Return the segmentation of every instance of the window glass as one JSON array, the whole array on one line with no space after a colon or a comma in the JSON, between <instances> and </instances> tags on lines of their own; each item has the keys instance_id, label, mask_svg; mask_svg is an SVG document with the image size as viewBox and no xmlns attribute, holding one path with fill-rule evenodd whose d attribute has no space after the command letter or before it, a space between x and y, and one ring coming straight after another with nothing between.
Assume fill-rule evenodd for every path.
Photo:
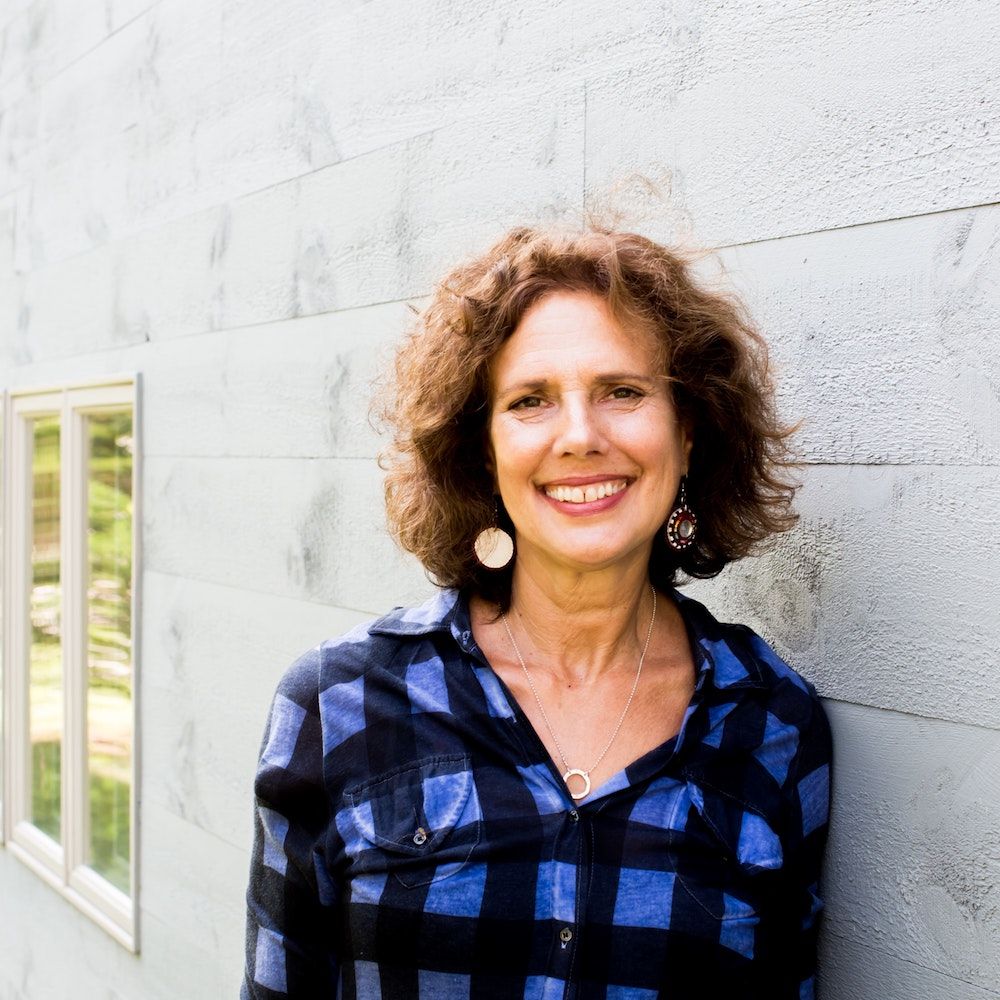
<instances>
[{"instance_id":1,"label":"window glass","mask_svg":"<svg viewBox=\"0 0 1000 1000\"><path fill-rule=\"evenodd\" d=\"M60 841L61 799L61 760L63 721L60 548L60 418L54 414L29 421L31 448L30 568L31 582L29 605L30 627L28 715L31 754L29 761L31 822L56 841Z\"/></svg>"},{"instance_id":2,"label":"window glass","mask_svg":"<svg viewBox=\"0 0 1000 1000\"><path fill-rule=\"evenodd\" d=\"M130 891L130 813L132 762L132 636L131 611L132 551L132 416L128 410L89 415L86 419L87 475L87 570L86 593L87 699L86 709L89 822L86 864L124 892Z\"/></svg>"}]
</instances>

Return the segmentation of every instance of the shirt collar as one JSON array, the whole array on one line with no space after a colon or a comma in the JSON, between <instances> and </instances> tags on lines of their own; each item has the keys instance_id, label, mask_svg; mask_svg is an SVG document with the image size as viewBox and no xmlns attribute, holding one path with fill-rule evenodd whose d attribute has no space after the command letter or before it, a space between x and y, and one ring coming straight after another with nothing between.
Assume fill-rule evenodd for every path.
<instances>
[{"instance_id":1,"label":"shirt collar","mask_svg":"<svg viewBox=\"0 0 1000 1000\"><path fill-rule=\"evenodd\" d=\"M696 658L697 684L711 683L718 689L762 688L766 685L759 660L744 637L752 635L743 626L723 625L699 602L674 589L669 591L684 619ZM471 655L479 652L472 634L467 593L447 588L439 591L423 604L410 608L396 608L371 624L368 633L402 637L426 636L435 633L450 634L464 652Z\"/></svg>"},{"instance_id":2,"label":"shirt collar","mask_svg":"<svg viewBox=\"0 0 1000 1000\"><path fill-rule=\"evenodd\" d=\"M767 684L758 658L748 640L752 633L742 626L721 623L699 602L675 590L670 591L685 621L696 657L696 666L699 676L707 673L712 684L719 689L765 688Z\"/></svg>"},{"instance_id":3,"label":"shirt collar","mask_svg":"<svg viewBox=\"0 0 1000 1000\"><path fill-rule=\"evenodd\" d=\"M427 635L436 632L451 632L456 618L461 617L464 630L469 630L470 619L467 599L457 590L446 588L435 592L425 603L412 607L397 607L369 625L369 633L403 637Z\"/></svg>"}]
</instances>

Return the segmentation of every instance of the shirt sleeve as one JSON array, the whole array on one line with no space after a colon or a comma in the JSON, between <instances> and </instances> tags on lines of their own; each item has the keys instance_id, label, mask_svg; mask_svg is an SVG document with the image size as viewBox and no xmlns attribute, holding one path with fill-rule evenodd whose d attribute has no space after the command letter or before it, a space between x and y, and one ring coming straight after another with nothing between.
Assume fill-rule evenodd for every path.
<instances>
[{"instance_id":1,"label":"shirt sleeve","mask_svg":"<svg viewBox=\"0 0 1000 1000\"><path fill-rule=\"evenodd\" d=\"M287 671L272 701L255 779L255 830L247 899L246 967L240 1000L287 1000L336 995L337 965L334 945L336 892L326 866L324 844L329 822L329 807L323 779L323 744L318 702L320 652L318 648L304 655Z\"/></svg>"},{"instance_id":2,"label":"shirt sleeve","mask_svg":"<svg viewBox=\"0 0 1000 1000\"><path fill-rule=\"evenodd\" d=\"M795 955L800 1000L816 1000L816 986L818 932L823 906L821 871L829 826L832 759L832 738L828 719L820 699L813 693L811 716L800 734L798 749L787 787L791 820L786 849L786 858L797 901Z\"/></svg>"}]
</instances>

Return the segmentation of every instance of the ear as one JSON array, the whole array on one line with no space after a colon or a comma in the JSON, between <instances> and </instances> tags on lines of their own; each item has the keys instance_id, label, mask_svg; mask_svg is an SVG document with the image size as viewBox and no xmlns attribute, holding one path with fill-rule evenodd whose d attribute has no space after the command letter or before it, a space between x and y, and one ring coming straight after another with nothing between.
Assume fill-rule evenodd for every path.
<instances>
[{"instance_id":1,"label":"ear","mask_svg":"<svg viewBox=\"0 0 1000 1000\"><path fill-rule=\"evenodd\" d=\"M497 486L495 462L495 456L492 443L489 426L488 425L483 429L482 442L484 461L484 466L489 474L493 484L493 492L498 493Z\"/></svg>"},{"instance_id":2,"label":"ear","mask_svg":"<svg viewBox=\"0 0 1000 1000\"><path fill-rule=\"evenodd\" d=\"M684 474L687 475L689 471L690 457L694 442L694 433L693 422L687 418L679 422L679 429L681 449L684 457Z\"/></svg>"}]
</instances>

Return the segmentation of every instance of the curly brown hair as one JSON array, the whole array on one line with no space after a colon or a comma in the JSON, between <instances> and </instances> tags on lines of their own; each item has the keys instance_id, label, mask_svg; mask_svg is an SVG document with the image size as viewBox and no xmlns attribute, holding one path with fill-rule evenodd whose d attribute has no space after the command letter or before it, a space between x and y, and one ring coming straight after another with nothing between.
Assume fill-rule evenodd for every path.
<instances>
[{"instance_id":1,"label":"curly brown hair","mask_svg":"<svg viewBox=\"0 0 1000 1000\"><path fill-rule=\"evenodd\" d=\"M692 277L690 259L642 236L594 227L574 234L524 227L511 230L486 252L456 267L441 283L396 355L394 381L382 413L394 430L392 445L382 456L388 521L401 546L418 557L437 585L470 588L505 609L509 606L512 566L500 571L485 569L473 554L475 537L496 518L513 535L512 526L499 502L487 463L491 362L530 306L554 291L585 291L603 298L619 323L653 331L677 413L692 428L694 441L687 478L688 501L699 519L695 542L679 553L671 549L659 531L648 568L651 581L660 588L674 585L680 573L703 579L718 574L726 564L751 553L765 538L794 526L797 517L790 508L797 486L790 479L789 428L777 420L765 344L736 298L701 287Z\"/></svg>"}]
</instances>

